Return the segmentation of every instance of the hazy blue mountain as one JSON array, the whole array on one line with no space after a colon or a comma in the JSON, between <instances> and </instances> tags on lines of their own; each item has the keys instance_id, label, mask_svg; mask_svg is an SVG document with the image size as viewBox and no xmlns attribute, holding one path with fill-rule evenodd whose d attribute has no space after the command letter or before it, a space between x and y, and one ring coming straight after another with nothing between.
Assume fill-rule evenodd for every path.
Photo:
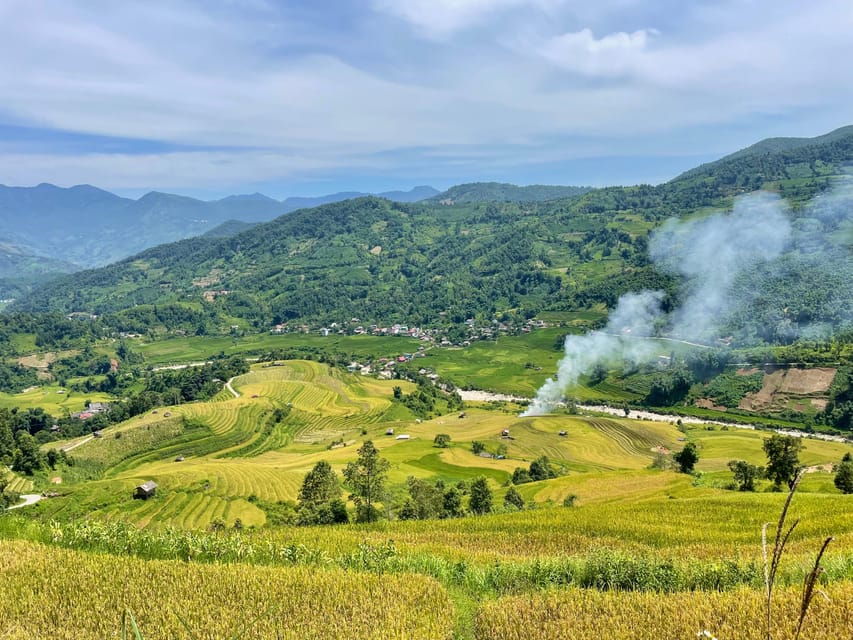
<instances>
[{"instance_id":1,"label":"hazy blue mountain","mask_svg":"<svg viewBox=\"0 0 853 640\"><path fill-rule=\"evenodd\" d=\"M235 220L229 220L206 232L202 237L213 238L225 238L234 236L255 226L261 223L252 223Z\"/></svg>"},{"instance_id":2,"label":"hazy blue mountain","mask_svg":"<svg viewBox=\"0 0 853 640\"><path fill-rule=\"evenodd\" d=\"M204 234L229 221L252 223L266 222L286 213L365 195L355 191L310 198L288 198L283 203L259 193L231 196L215 201L204 201L189 197L153 191L136 200L121 197L89 185L62 188L48 183L33 187L9 187L0 185L0 241L31 257L28 271L55 272L55 265L50 260L58 260L71 270L70 263L79 267L94 267L111 263L154 246ZM397 191L379 195L403 201L413 201L427 198L438 192L434 188L421 186L407 192ZM213 235L237 233L233 225ZM40 257L46 261L42 268L33 267Z\"/></svg>"},{"instance_id":3,"label":"hazy blue mountain","mask_svg":"<svg viewBox=\"0 0 853 640\"><path fill-rule=\"evenodd\" d=\"M457 185L432 197L431 200L447 203L498 202L540 202L568 198L584 194L593 189L589 187L536 185L520 186L506 183L488 182L479 182Z\"/></svg>"}]
</instances>

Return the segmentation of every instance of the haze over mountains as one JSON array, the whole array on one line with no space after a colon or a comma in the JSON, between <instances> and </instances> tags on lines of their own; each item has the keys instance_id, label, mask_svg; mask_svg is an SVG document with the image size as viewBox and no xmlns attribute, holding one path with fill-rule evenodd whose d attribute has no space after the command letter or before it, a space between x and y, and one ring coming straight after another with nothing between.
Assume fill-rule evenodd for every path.
<instances>
[{"instance_id":1,"label":"haze over mountains","mask_svg":"<svg viewBox=\"0 0 853 640\"><path fill-rule=\"evenodd\" d=\"M64 264L46 262L37 269L68 271L77 268L105 265L153 246L202 234L229 220L252 223L266 221L295 210L365 195L357 192L338 193L314 198L292 197L281 202L260 194L231 196L215 201L204 201L183 196L153 191L135 201L86 184L65 188L44 183L34 187L11 187L0 185L0 240L0 253L10 255L29 255L61 260ZM422 185L407 192L397 191L376 194L399 201L416 201L436 195L439 191ZM0 262L0 277L12 277L23 274L15 269L4 269L3 264L12 257Z\"/></svg>"},{"instance_id":2,"label":"haze over mountains","mask_svg":"<svg viewBox=\"0 0 853 640\"><path fill-rule=\"evenodd\" d=\"M529 317L543 311L587 308L596 304L613 305L624 292L654 289L677 295L676 279L656 268L648 256L649 237L667 219L684 217L710 208L729 209L737 196L760 189L776 192L794 206L791 215L813 236L845 242L850 198L823 198L824 208L807 205L819 193L843 195L851 184L849 170L853 162L853 128L809 141L785 140L759 144L686 173L665 184L596 189L562 188L572 196L547 200L557 187L514 187L491 183L461 185L421 203L397 203L371 196L304 209L249 228L235 221L206 236L152 248L110 266L60 278L17 300L13 310L116 313L146 305L210 304L203 322L211 331L238 318L259 328L282 322L327 322L355 317L368 322L401 322L416 326L520 312ZM739 287L772 292L771 301L741 305L737 311L760 319L772 341L780 331L795 336L799 326L847 326L847 316L838 312L853 305L853 262L841 257L815 263L814 254L802 255L802 247L785 256L785 268L765 273L757 270Z\"/></svg>"}]
</instances>

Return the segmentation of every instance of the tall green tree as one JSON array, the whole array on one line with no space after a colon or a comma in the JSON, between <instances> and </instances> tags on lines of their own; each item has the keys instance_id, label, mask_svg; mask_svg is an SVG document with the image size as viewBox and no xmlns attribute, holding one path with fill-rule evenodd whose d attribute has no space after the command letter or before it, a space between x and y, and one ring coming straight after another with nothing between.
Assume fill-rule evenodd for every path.
<instances>
[{"instance_id":1,"label":"tall green tree","mask_svg":"<svg viewBox=\"0 0 853 640\"><path fill-rule=\"evenodd\" d=\"M372 441L367 440L358 451L358 457L356 461L348 463L343 472L347 487L352 491L352 499L357 506L357 522L373 522L378 520L379 514L375 506L376 502L382 499L386 479L390 464L386 459L380 457L378 451Z\"/></svg>"},{"instance_id":2,"label":"tall green tree","mask_svg":"<svg viewBox=\"0 0 853 640\"><path fill-rule=\"evenodd\" d=\"M469 505L471 512L480 515L488 513L492 510L492 493L485 478L481 476L473 481L470 488Z\"/></svg>"},{"instance_id":3,"label":"tall green tree","mask_svg":"<svg viewBox=\"0 0 853 640\"><path fill-rule=\"evenodd\" d=\"M513 507L521 511L525 507L524 499L515 487L510 487L504 497L504 507Z\"/></svg>"},{"instance_id":4,"label":"tall green tree","mask_svg":"<svg viewBox=\"0 0 853 640\"><path fill-rule=\"evenodd\" d=\"M341 489L337 476L327 461L319 461L306 476L300 489L298 507L300 524L328 524L346 522L348 518L346 511L346 506L341 499Z\"/></svg>"},{"instance_id":5,"label":"tall green tree","mask_svg":"<svg viewBox=\"0 0 853 640\"><path fill-rule=\"evenodd\" d=\"M45 462L44 455L40 452L38 444L34 438L25 430L19 430L15 436L17 448L13 457L12 470L31 475L45 466Z\"/></svg>"},{"instance_id":6,"label":"tall green tree","mask_svg":"<svg viewBox=\"0 0 853 640\"><path fill-rule=\"evenodd\" d=\"M766 476L773 481L777 488L784 482L790 489L799 470L799 453L803 447L802 439L779 434L775 434L764 441L763 448L767 456L768 462L766 469Z\"/></svg>"},{"instance_id":7,"label":"tall green tree","mask_svg":"<svg viewBox=\"0 0 853 640\"><path fill-rule=\"evenodd\" d=\"M751 464L743 460L733 460L728 463L728 466L734 475L734 481L739 491L755 491L755 481L760 478L763 472L761 468Z\"/></svg>"},{"instance_id":8,"label":"tall green tree","mask_svg":"<svg viewBox=\"0 0 853 640\"><path fill-rule=\"evenodd\" d=\"M846 453L841 462L836 468L835 473L834 484L842 493L847 494L853 493L853 455Z\"/></svg>"},{"instance_id":9,"label":"tall green tree","mask_svg":"<svg viewBox=\"0 0 853 640\"><path fill-rule=\"evenodd\" d=\"M684 448L673 456L674 461L679 465L679 471L682 473L692 473L696 463L699 459L697 448L694 443L687 443Z\"/></svg>"},{"instance_id":10,"label":"tall green tree","mask_svg":"<svg viewBox=\"0 0 853 640\"><path fill-rule=\"evenodd\" d=\"M557 473L552 466L547 456L541 456L530 463L529 476L533 481L537 481L551 479L557 477Z\"/></svg>"}]
</instances>

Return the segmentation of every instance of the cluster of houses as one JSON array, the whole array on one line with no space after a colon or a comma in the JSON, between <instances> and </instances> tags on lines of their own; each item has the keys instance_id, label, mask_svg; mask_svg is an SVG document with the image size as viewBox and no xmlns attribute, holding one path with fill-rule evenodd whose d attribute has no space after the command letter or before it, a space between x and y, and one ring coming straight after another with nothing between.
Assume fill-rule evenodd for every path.
<instances>
[{"instance_id":1,"label":"cluster of houses","mask_svg":"<svg viewBox=\"0 0 853 640\"><path fill-rule=\"evenodd\" d=\"M340 324L336 322L320 327L303 324L298 325L276 324L269 332L274 334L295 333L316 333L325 337L335 334L340 335L358 335L399 336L417 339L443 347L456 346L469 346L471 342L480 339L493 339L500 335L519 333L529 333L535 329L545 328L551 325L541 320L529 319L519 326L495 320L489 325L479 327L474 319L465 320L465 339L455 343L448 338L447 328L432 328L410 327L405 324L395 324L388 326L373 324L366 326L360 323L359 318L352 318L349 323Z\"/></svg>"},{"instance_id":2,"label":"cluster of houses","mask_svg":"<svg viewBox=\"0 0 853 640\"><path fill-rule=\"evenodd\" d=\"M393 372L396 365L403 363L409 362L417 358L426 357L422 346L417 353L405 353L398 356L389 358L383 357L374 362L370 362L365 364L354 361L347 366L348 371L365 375L370 375L375 374L381 379L392 379L394 376ZM426 376L435 381L438 377L432 369L420 368L418 374Z\"/></svg>"},{"instance_id":3,"label":"cluster of houses","mask_svg":"<svg viewBox=\"0 0 853 640\"><path fill-rule=\"evenodd\" d=\"M90 418L97 414L108 412L110 408L109 403L94 402L90 402L84 411L74 413L70 414L72 418L77 418L81 420L85 420Z\"/></svg>"}]
</instances>

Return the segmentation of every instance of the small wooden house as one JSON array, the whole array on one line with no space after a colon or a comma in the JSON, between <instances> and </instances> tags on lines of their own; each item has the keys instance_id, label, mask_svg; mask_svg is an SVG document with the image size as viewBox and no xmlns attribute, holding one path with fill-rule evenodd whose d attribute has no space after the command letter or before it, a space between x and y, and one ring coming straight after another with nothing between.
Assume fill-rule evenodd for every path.
<instances>
[{"instance_id":1,"label":"small wooden house","mask_svg":"<svg viewBox=\"0 0 853 640\"><path fill-rule=\"evenodd\" d=\"M153 481L147 481L136 487L133 495L134 499L147 499L154 496L158 485Z\"/></svg>"}]
</instances>

